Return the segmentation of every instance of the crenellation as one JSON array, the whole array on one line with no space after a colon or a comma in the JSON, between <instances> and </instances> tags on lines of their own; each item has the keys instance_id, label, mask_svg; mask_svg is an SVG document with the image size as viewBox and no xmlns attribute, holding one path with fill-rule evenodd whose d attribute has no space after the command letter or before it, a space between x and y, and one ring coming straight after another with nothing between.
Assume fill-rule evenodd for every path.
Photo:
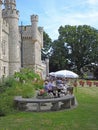
<instances>
[{"instance_id":1,"label":"crenellation","mask_svg":"<svg viewBox=\"0 0 98 130\"><path fill-rule=\"evenodd\" d=\"M19 29L20 32L23 37L28 37L26 36L31 37L31 26L20 26Z\"/></svg>"},{"instance_id":2,"label":"crenellation","mask_svg":"<svg viewBox=\"0 0 98 130\"><path fill-rule=\"evenodd\" d=\"M31 25L23 25L19 26L20 33L22 31L30 31L31 29Z\"/></svg>"},{"instance_id":3,"label":"crenellation","mask_svg":"<svg viewBox=\"0 0 98 130\"><path fill-rule=\"evenodd\" d=\"M15 9L11 10L6 10L8 11L3 10L3 18L8 17L18 18L19 16L19 11Z\"/></svg>"},{"instance_id":4,"label":"crenellation","mask_svg":"<svg viewBox=\"0 0 98 130\"><path fill-rule=\"evenodd\" d=\"M38 15L33 15L35 14L31 15L31 21L34 22L38 22Z\"/></svg>"}]
</instances>

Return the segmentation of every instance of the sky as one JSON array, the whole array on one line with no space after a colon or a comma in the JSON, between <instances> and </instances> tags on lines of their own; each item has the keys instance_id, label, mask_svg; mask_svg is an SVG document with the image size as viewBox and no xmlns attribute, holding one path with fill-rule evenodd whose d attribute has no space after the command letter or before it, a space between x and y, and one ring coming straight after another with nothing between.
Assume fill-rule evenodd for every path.
<instances>
[{"instance_id":1,"label":"sky","mask_svg":"<svg viewBox=\"0 0 98 130\"><path fill-rule=\"evenodd\" d=\"M95 28L98 29L98 0L16 0L17 6L18 11L19 9L20 15L19 24L22 22L23 25L27 25L31 24L30 16L33 14L37 15L39 16L39 20L38 25L39 26L43 27L45 31L49 36L52 40L56 40L57 39L59 34L58 35L58 30L60 26L71 25L90 25L90 26Z\"/></svg>"}]
</instances>

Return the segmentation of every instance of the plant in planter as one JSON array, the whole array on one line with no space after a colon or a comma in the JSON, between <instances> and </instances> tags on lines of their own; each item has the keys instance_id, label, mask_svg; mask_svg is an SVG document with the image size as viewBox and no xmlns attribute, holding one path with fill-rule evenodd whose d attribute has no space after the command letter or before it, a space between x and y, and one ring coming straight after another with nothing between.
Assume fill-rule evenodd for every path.
<instances>
[{"instance_id":1,"label":"plant in planter","mask_svg":"<svg viewBox=\"0 0 98 130\"><path fill-rule=\"evenodd\" d=\"M39 91L37 95L37 98L48 98L48 94L44 89L42 89L40 90Z\"/></svg>"}]
</instances>

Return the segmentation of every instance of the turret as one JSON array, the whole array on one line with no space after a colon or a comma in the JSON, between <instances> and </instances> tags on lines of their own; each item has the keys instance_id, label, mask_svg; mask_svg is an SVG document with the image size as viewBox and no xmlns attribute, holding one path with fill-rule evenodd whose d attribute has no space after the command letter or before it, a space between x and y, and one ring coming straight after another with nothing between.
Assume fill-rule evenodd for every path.
<instances>
[{"instance_id":1,"label":"turret","mask_svg":"<svg viewBox=\"0 0 98 130\"><path fill-rule=\"evenodd\" d=\"M42 40L41 34L42 32L40 31L42 31L41 27L39 32L38 25L38 15L32 15L31 17L31 21L32 31L31 29L32 37L32 43L34 47L34 50L32 50L34 53L34 64L37 71L37 67L38 69L41 64L41 54L42 42L41 44Z\"/></svg>"},{"instance_id":2,"label":"turret","mask_svg":"<svg viewBox=\"0 0 98 130\"><path fill-rule=\"evenodd\" d=\"M4 3L5 8L3 10L3 19L5 19L9 25L9 51L10 49L9 54L9 75L13 75L15 71L19 71L20 69L20 63L21 65L20 60L20 50L19 35L18 21L19 19L19 12L16 8L16 4L15 0L5 0Z\"/></svg>"},{"instance_id":3,"label":"turret","mask_svg":"<svg viewBox=\"0 0 98 130\"><path fill-rule=\"evenodd\" d=\"M2 64L1 61L2 63L1 58L1 51L2 53L1 48L2 36L2 0L0 0L0 79L2 75L2 71L1 64Z\"/></svg>"},{"instance_id":4,"label":"turret","mask_svg":"<svg viewBox=\"0 0 98 130\"><path fill-rule=\"evenodd\" d=\"M1 48L1 40L2 42L1 38L2 39L1 33L2 35L2 0L0 0L0 50ZM0 55L1 57L1 49L0 51ZM0 59L1 59L2 58L0 58Z\"/></svg>"},{"instance_id":5,"label":"turret","mask_svg":"<svg viewBox=\"0 0 98 130\"><path fill-rule=\"evenodd\" d=\"M0 33L1 31L1 25L2 13L2 0L0 0Z\"/></svg>"},{"instance_id":6,"label":"turret","mask_svg":"<svg viewBox=\"0 0 98 130\"><path fill-rule=\"evenodd\" d=\"M38 30L38 15L32 15L31 18L32 30L32 40L35 41L37 40Z\"/></svg>"},{"instance_id":7,"label":"turret","mask_svg":"<svg viewBox=\"0 0 98 130\"><path fill-rule=\"evenodd\" d=\"M1 28L2 16L2 0L0 0L0 38L1 36Z\"/></svg>"},{"instance_id":8,"label":"turret","mask_svg":"<svg viewBox=\"0 0 98 130\"><path fill-rule=\"evenodd\" d=\"M16 4L15 0L4 0L4 6L5 8L3 10L3 18L7 20L8 22L7 18L10 18L8 19L12 18L19 19L19 12L20 11L16 10ZM17 22L18 22L18 21L17 20Z\"/></svg>"},{"instance_id":9,"label":"turret","mask_svg":"<svg viewBox=\"0 0 98 130\"><path fill-rule=\"evenodd\" d=\"M5 9L16 9L16 1L14 0L4 0Z\"/></svg>"}]
</instances>

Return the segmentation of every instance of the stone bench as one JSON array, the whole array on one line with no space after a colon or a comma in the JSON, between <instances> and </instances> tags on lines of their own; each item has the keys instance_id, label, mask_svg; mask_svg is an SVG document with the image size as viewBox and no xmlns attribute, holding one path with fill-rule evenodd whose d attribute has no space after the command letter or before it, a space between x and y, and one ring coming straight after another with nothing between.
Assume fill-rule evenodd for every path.
<instances>
[{"instance_id":1,"label":"stone bench","mask_svg":"<svg viewBox=\"0 0 98 130\"><path fill-rule=\"evenodd\" d=\"M32 98L23 98L20 96L16 96L14 99L15 107L19 110L26 110L27 106L26 108L27 103L34 103L32 104L36 103L37 105L36 106L36 110L34 111L41 111L42 109L40 108L44 105L41 104L50 103L51 103L51 107L50 110L53 111L54 110L55 111L64 109L73 107L75 104L75 99L74 95L66 95L66 96L55 98L44 99L40 99L34 98L36 99Z\"/></svg>"}]
</instances>

